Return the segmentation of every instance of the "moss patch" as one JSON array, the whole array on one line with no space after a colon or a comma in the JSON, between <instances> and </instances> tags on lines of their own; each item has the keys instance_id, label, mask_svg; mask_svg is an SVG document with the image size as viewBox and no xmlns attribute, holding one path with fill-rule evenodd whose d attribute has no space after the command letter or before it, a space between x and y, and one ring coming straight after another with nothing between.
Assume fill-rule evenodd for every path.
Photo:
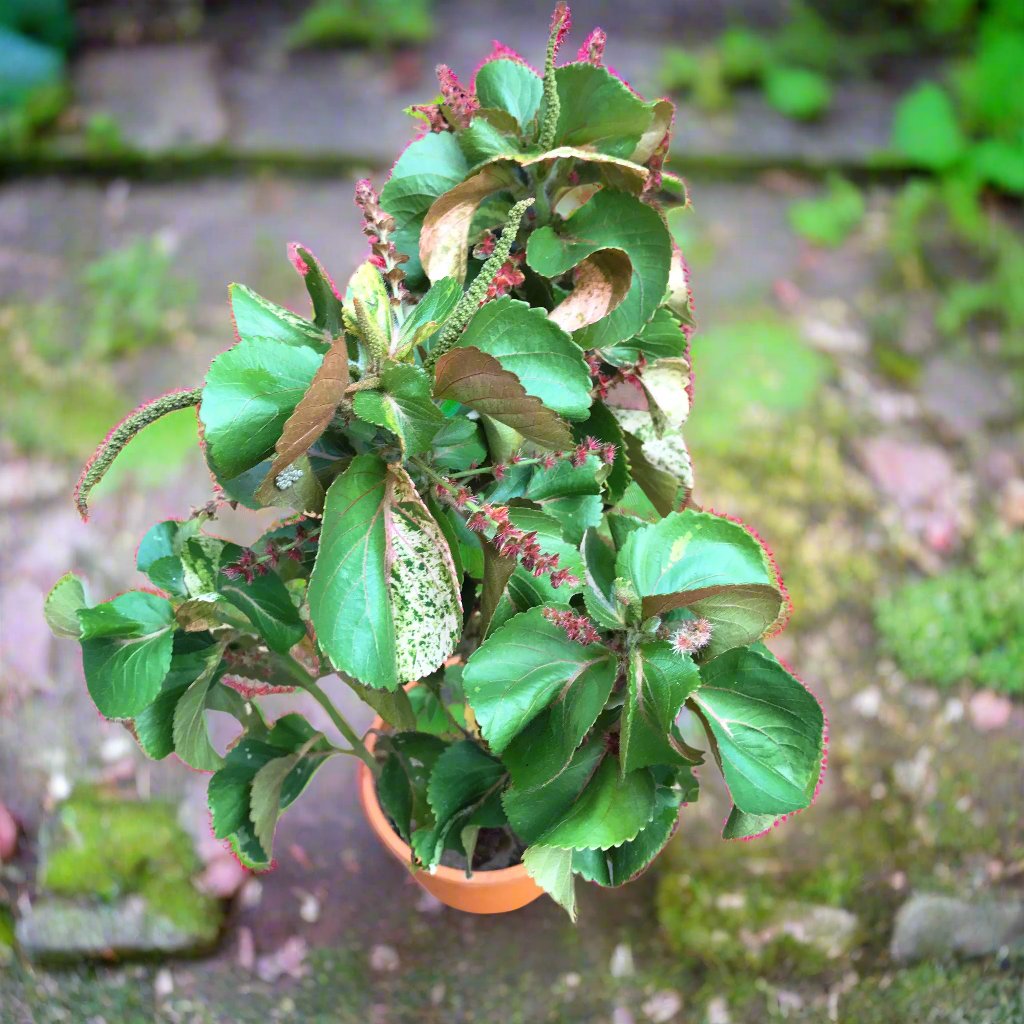
<instances>
[{"instance_id":1,"label":"moss patch","mask_svg":"<svg viewBox=\"0 0 1024 1024\"><path fill-rule=\"evenodd\" d=\"M954 569L930 579L908 583L876 603L876 622L884 646L909 676L947 687L966 681L1015 694L1024 693L1024 586L1024 532L985 535L979 539L971 567Z\"/></svg>"},{"instance_id":2,"label":"moss patch","mask_svg":"<svg viewBox=\"0 0 1024 1024\"><path fill-rule=\"evenodd\" d=\"M44 830L38 880L40 890L60 897L95 897L108 902L131 896L143 896L152 912L161 915L181 929L200 935L216 934L222 913L218 901L198 891L191 882L200 866L190 837L177 822L173 806L164 803L127 801L93 790L79 789L61 805Z\"/></svg>"},{"instance_id":3,"label":"moss patch","mask_svg":"<svg viewBox=\"0 0 1024 1024\"><path fill-rule=\"evenodd\" d=\"M840 438L852 429L841 408L823 395L812 406L791 416L771 420L771 427L743 432L743 445L725 453L714 448L702 455L695 453L697 499L704 504L736 514L755 527L773 549L794 602L796 626L803 627L825 618L841 603L867 608L879 574L879 553L867 542L863 525L876 501L868 482L844 459Z\"/></svg>"}]
</instances>

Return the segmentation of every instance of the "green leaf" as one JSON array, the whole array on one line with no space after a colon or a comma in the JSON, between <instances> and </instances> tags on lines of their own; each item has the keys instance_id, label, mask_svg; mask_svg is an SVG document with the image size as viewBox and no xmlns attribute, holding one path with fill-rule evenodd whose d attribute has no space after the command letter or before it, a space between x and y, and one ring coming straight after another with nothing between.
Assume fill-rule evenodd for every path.
<instances>
[{"instance_id":1,"label":"green leaf","mask_svg":"<svg viewBox=\"0 0 1024 1024\"><path fill-rule=\"evenodd\" d=\"M574 851L533 845L524 852L522 862L531 878L557 903L565 909L572 921L576 921L577 911L573 871Z\"/></svg>"},{"instance_id":2,"label":"green leaf","mask_svg":"<svg viewBox=\"0 0 1024 1024\"><path fill-rule=\"evenodd\" d=\"M454 278L445 277L435 282L407 316L399 329L397 354L400 358L416 345L423 345L429 352L429 341L452 313L463 293L462 287Z\"/></svg>"},{"instance_id":3,"label":"green leaf","mask_svg":"<svg viewBox=\"0 0 1024 1024\"><path fill-rule=\"evenodd\" d=\"M364 328L360 326L354 311L357 300L362 305L370 325L369 329L379 336L381 347L393 350L394 346L393 336L395 319L388 287L379 268L368 260L362 263L351 276L347 285L345 296L346 307L345 314L348 329L362 339L365 348L372 350L371 339L364 336Z\"/></svg>"},{"instance_id":4,"label":"green leaf","mask_svg":"<svg viewBox=\"0 0 1024 1024\"><path fill-rule=\"evenodd\" d=\"M927 82L920 85L901 99L895 111L892 134L892 141L895 149L917 166L936 171L947 170L960 160L965 148L965 142L951 102L946 92L938 84Z\"/></svg>"},{"instance_id":5,"label":"green leaf","mask_svg":"<svg viewBox=\"0 0 1024 1024\"><path fill-rule=\"evenodd\" d=\"M303 278L314 308L314 325L322 331L326 331L330 338L336 338L343 332L342 303L333 281L312 253L300 245L294 243L289 247L293 264Z\"/></svg>"},{"instance_id":6,"label":"green leaf","mask_svg":"<svg viewBox=\"0 0 1024 1024\"><path fill-rule=\"evenodd\" d=\"M418 829L413 836L413 847L420 862L427 868L437 863L448 837L455 828L469 825L474 811L478 810L486 799L495 793L505 775L505 771L501 763L481 749L479 745L470 740L463 740L449 746L436 761L427 788L428 801L434 816L434 823L428 828Z\"/></svg>"},{"instance_id":7,"label":"green leaf","mask_svg":"<svg viewBox=\"0 0 1024 1024\"><path fill-rule=\"evenodd\" d=\"M299 347L266 338L251 338L222 353L213 360L206 379L200 411L209 461L220 477L231 479L256 466L271 455L286 423L312 382L323 357L311 348Z\"/></svg>"},{"instance_id":8,"label":"green leaf","mask_svg":"<svg viewBox=\"0 0 1024 1024\"><path fill-rule=\"evenodd\" d=\"M243 284L231 284L229 288L229 297L236 334L240 340L261 338L299 347L310 347L320 352L326 351L328 345L321 330L311 322L257 294Z\"/></svg>"},{"instance_id":9,"label":"green leaf","mask_svg":"<svg viewBox=\"0 0 1024 1024\"><path fill-rule=\"evenodd\" d=\"M220 666L225 644L220 644L210 649L206 656L207 664L203 671L187 688L177 701L174 707L172 733L174 750L185 763L198 770L214 771L223 766L223 759L214 748L210 740L206 714L211 689L216 671Z\"/></svg>"},{"instance_id":10,"label":"green leaf","mask_svg":"<svg viewBox=\"0 0 1024 1024\"><path fill-rule=\"evenodd\" d=\"M601 495L575 495L548 500L542 503L543 509L560 523L562 533L567 541L575 545L580 544L587 529L598 526L601 522L603 505Z\"/></svg>"},{"instance_id":11,"label":"green leaf","mask_svg":"<svg viewBox=\"0 0 1024 1024\"><path fill-rule=\"evenodd\" d=\"M464 471L483 463L488 453L488 448L482 436L478 422L458 416L447 420L434 436L432 462L441 468L453 471Z\"/></svg>"},{"instance_id":12,"label":"green leaf","mask_svg":"<svg viewBox=\"0 0 1024 1024\"><path fill-rule=\"evenodd\" d=\"M288 776L295 768L301 759L299 754L293 754L270 761L259 769L253 779L250 798L250 817L257 842L267 855L271 855L273 839L281 809L281 799L283 787Z\"/></svg>"},{"instance_id":13,"label":"green leaf","mask_svg":"<svg viewBox=\"0 0 1024 1024\"><path fill-rule=\"evenodd\" d=\"M475 348L496 358L502 367L516 376L527 393L539 399L551 410L572 419L585 419L591 404L591 382L588 368L581 351L572 338L548 318L543 310L509 297L504 297L487 303L476 313L458 342L458 347Z\"/></svg>"},{"instance_id":14,"label":"green leaf","mask_svg":"<svg viewBox=\"0 0 1024 1024\"><path fill-rule=\"evenodd\" d=\"M388 363L381 372L381 389L356 392L353 403L354 411L359 418L387 429L397 436L406 455L418 455L428 450L439 428L445 424L445 418L433 402L430 377L422 368L408 364Z\"/></svg>"},{"instance_id":15,"label":"green leaf","mask_svg":"<svg viewBox=\"0 0 1024 1024\"><path fill-rule=\"evenodd\" d=\"M175 706L192 682L208 669L210 657L216 645L212 643L209 634L188 634L179 632L175 635L170 666L158 695L134 720L134 731L139 744L148 757L159 760L174 752L173 724Z\"/></svg>"},{"instance_id":16,"label":"green leaf","mask_svg":"<svg viewBox=\"0 0 1024 1024\"><path fill-rule=\"evenodd\" d=\"M514 117L525 134L531 131L542 98L542 80L533 69L519 62L505 59L487 61L477 72L475 86L478 100L482 108L496 108L506 111Z\"/></svg>"},{"instance_id":17,"label":"green leaf","mask_svg":"<svg viewBox=\"0 0 1024 1024\"><path fill-rule=\"evenodd\" d=\"M604 542L594 529L587 529L581 544L581 550L587 587L584 591L585 606L590 617L600 626L607 629L620 630L626 627L625 611L622 605L616 600L614 592L615 572L615 553L611 546Z\"/></svg>"},{"instance_id":18,"label":"green leaf","mask_svg":"<svg viewBox=\"0 0 1024 1024\"><path fill-rule=\"evenodd\" d=\"M747 839L759 836L770 830L778 819L778 814L749 814L741 811L734 805L727 820L722 833L724 839Z\"/></svg>"},{"instance_id":19,"label":"green leaf","mask_svg":"<svg viewBox=\"0 0 1024 1024\"><path fill-rule=\"evenodd\" d=\"M382 809L395 826L400 836L408 843L411 839L413 798L409 782L399 758L396 754L391 754L383 763L377 783L377 795Z\"/></svg>"},{"instance_id":20,"label":"green leaf","mask_svg":"<svg viewBox=\"0 0 1024 1024\"><path fill-rule=\"evenodd\" d=\"M623 444L633 479L661 515L681 510L686 504L693 487L693 473L691 459L681 432L678 428L667 427L659 431L650 412L638 410L615 409L615 416L623 432Z\"/></svg>"},{"instance_id":21,"label":"green leaf","mask_svg":"<svg viewBox=\"0 0 1024 1024\"><path fill-rule=\"evenodd\" d=\"M722 769L735 806L749 814L784 814L810 805L820 774L823 749L823 711L815 698L775 660L745 648L724 653L701 668L702 685L692 697L716 743Z\"/></svg>"},{"instance_id":22,"label":"green leaf","mask_svg":"<svg viewBox=\"0 0 1024 1024\"><path fill-rule=\"evenodd\" d=\"M586 880L607 887L624 885L639 876L662 850L675 831L683 795L682 790L660 786L656 793L656 809L652 819L633 840L607 850L575 850L572 855L572 867L574 872Z\"/></svg>"},{"instance_id":23,"label":"green leaf","mask_svg":"<svg viewBox=\"0 0 1024 1024\"><path fill-rule=\"evenodd\" d=\"M601 644L583 645L570 640L562 629L544 617L541 607L519 614L485 640L467 661L463 676L464 691L482 733L496 755L507 754L506 762L531 788L545 782L562 769L602 709L615 678L616 657ZM532 723L536 723L520 740L513 743Z\"/></svg>"},{"instance_id":24,"label":"green leaf","mask_svg":"<svg viewBox=\"0 0 1024 1024\"><path fill-rule=\"evenodd\" d=\"M458 133L458 139L461 147L469 162L474 166L503 157L520 155L521 149L517 136L518 128L515 119L504 111L497 109L478 108L473 114L471 122L468 128Z\"/></svg>"},{"instance_id":25,"label":"green leaf","mask_svg":"<svg viewBox=\"0 0 1024 1024\"><path fill-rule=\"evenodd\" d=\"M653 119L654 104L643 101L620 80L604 68L587 63L572 63L556 69L556 77L560 106L556 139L558 144L579 147L588 147L609 155L626 158L631 156Z\"/></svg>"},{"instance_id":26,"label":"green leaf","mask_svg":"<svg viewBox=\"0 0 1024 1024\"><path fill-rule=\"evenodd\" d=\"M59 579L49 592L44 603L44 617L53 634L58 637L78 639L82 633L78 615L79 610L88 607L84 586L81 580L72 573L67 573Z\"/></svg>"},{"instance_id":27,"label":"green leaf","mask_svg":"<svg viewBox=\"0 0 1024 1024\"><path fill-rule=\"evenodd\" d=\"M576 333L573 338L581 348L603 350L636 335L654 315L665 296L672 256L671 239L665 222L657 211L629 193L605 189L598 192L564 222L557 232L551 225L540 228L531 233L527 246L527 263L538 273L550 278L559 276L602 249L620 249L628 256L633 268L632 282L627 296L608 316Z\"/></svg>"},{"instance_id":28,"label":"green leaf","mask_svg":"<svg viewBox=\"0 0 1024 1024\"><path fill-rule=\"evenodd\" d=\"M328 493L319 548L308 592L310 613L321 645L339 670L368 685L388 690L431 673L450 655L461 632L462 610L458 582L445 536L423 505L410 478L400 466L390 466L371 454L354 457L347 470L333 482Z\"/></svg>"},{"instance_id":29,"label":"green leaf","mask_svg":"<svg viewBox=\"0 0 1024 1024\"><path fill-rule=\"evenodd\" d=\"M712 640L703 654L711 658L727 648L756 640L777 619L783 608L782 596L776 588L776 576L762 545L742 526L709 513L690 510L670 514L657 523L634 530L617 556L617 574L630 579L643 601L644 616L659 615L684 607L694 615L707 618L712 624Z\"/></svg>"},{"instance_id":30,"label":"green leaf","mask_svg":"<svg viewBox=\"0 0 1024 1024\"><path fill-rule=\"evenodd\" d=\"M391 727L400 731L412 730L416 728L416 717L407 692L403 689L387 691L365 686L349 678L347 685Z\"/></svg>"},{"instance_id":31,"label":"green leaf","mask_svg":"<svg viewBox=\"0 0 1024 1024\"><path fill-rule=\"evenodd\" d=\"M393 239L399 252L409 255L409 260L404 266L410 287L417 289L426 284L419 258L419 234L423 219L434 200L461 182L469 172L469 165L453 133L428 133L410 144L398 159L380 197L382 208L396 219L396 228Z\"/></svg>"},{"instance_id":32,"label":"green leaf","mask_svg":"<svg viewBox=\"0 0 1024 1024\"><path fill-rule=\"evenodd\" d=\"M563 449L572 446L572 436L567 423L539 399L529 395L514 373L504 369L498 359L476 348L456 347L438 359L435 370L434 394L437 399L456 401L515 430L525 438L549 450Z\"/></svg>"},{"instance_id":33,"label":"green leaf","mask_svg":"<svg viewBox=\"0 0 1024 1024\"><path fill-rule=\"evenodd\" d=\"M606 756L569 809L540 836L538 844L573 850L605 850L633 840L651 820L655 812L655 784L653 776L647 769L621 775L615 758Z\"/></svg>"},{"instance_id":34,"label":"green leaf","mask_svg":"<svg viewBox=\"0 0 1024 1024\"><path fill-rule=\"evenodd\" d=\"M829 177L826 194L819 198L798 201L791 205L788 211L789 221L794 230L809 241L820 246L839 247L862 221L865 213L865 202L861 191L852 183L838 175L834 174Z\"/></svg>"},{"instance_id":35,"label":"green leaf","mask_svg":"<svg viewBox=\"0 0 1024 1024\"><path fill-rule=\"evenodd\" d=\"M765 97L770 106L787 117L798 120L813 120L825 113L832 101L832 89L828 80L822 75L809 69L774 65L768 68L763 82Z\"/></svg>"},{"instance_id":36,"label":"green leaf","mask_svg":"<svg viewBox=\"0 0 1024 1024\"><path fill-rule=\"evenodd\" d=\"M301 794L317 769L329 756L330 744L299 715L289 714L277 720L271 730L261 739L244 738L228 752L223 767L211 777L208 787L208 799L215 838L230 839L245 864L258 869L266 867L270 861L270 851L264 849L256 838L251 819L251 787L258 772L266 765L289 754L295 754L305 748L307 752L298 759L284 780L279 793L279 809L285 809Z\"/></svg>"},{"instance_id":37,"label":"green leaf","mask_svg":"<svg viewBox=\"0 0 1024 1024\"><path fill-rule=\"evenodd\" d=\"M104 717L113 719L134 717L156 698L170 665L173 642L174 618L173 607L167 599L146 592L130 591L106 603L78 610L85 677L89 692L98 710Z\"/></svg>"},{"instance_id":38,"label":"green leaf","mask_svg":"<svg viewBox=\"0 0 1024 1024\"><path fill-rule=\"evenodd\" d=\"M672 727L685 701L701 685L700 672L690 656L674 652L668 642L659 640L640 645L632 652L628 667L626 700L622 713L620 739L621 771L626 772L655 765L673 765L690 762L673 742Z\"/></svg>"},{"instance_id":39,"label":"green leaf","mask_svg":"<svg viewBox=\"0 0 1024 1024\"><path fill-rule=\"evenodd\" d=\"M448 748L448 744L436 736L411 731L394 733L386 741L392 750L384 764L378 786L378 794L382 807L397 825L404 839L410 843L413 822L423 825L432 820L432 814L427 797L427 785L437 760Z\"/></svg>"},{"instance_id":40,"label":"green leaf","mask_svg":"<svg viewBox=\"0 0 1024 1024\"><path fill-rule=\"evenodd\" d=\"M305 636L305 627L298 610L281 578L273 571L255 577L251 582L229 579L222 571L218 583L218 591L223 598L245 614L271 650L284 655ZM234 545L228 545L224 552L225 561L235 561L242 553L242 549Z\"/></svg>"},{"instance_id":41,"label":"green leaf","mask_svg":"<svg viewBox=\"0 0 1024 1024\"><path fill-rule=\"evenodd\" d=\"M669 309L663 307L656 310L653 319L642 327L638 334L609 346L602 348L602 358L615 366L631 366L643 358L649 363L662 358L683 358L686 352L686 338L681 328L680 322Z\"/></svg>"}]
</instances>

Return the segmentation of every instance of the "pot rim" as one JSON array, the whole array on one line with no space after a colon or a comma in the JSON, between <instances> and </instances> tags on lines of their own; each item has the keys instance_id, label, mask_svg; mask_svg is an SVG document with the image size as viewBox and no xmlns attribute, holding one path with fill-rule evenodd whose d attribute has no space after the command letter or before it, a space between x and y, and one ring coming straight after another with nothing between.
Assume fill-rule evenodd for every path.
<instances>
[{"instance_id":1,"label":"pot rim","mask_svg":"<svg viewBox=\"0 0 1024 1024\"><path fill-rule=\"evenodd\" d=\"M437 878L459 885L481 889L503 886L511 882L532 878L522 863L510 867L493 870L479 870L467 877L465 870L439 865L431 872L412 867L412 852L410 847L392 828L379 803L374 777L364 762L358 764L358 781L360 801L371 828L392 854L410 869L414 875ZM383 719L376 716L363 740L372 755L375 749L378 732L387 727Z\"/></svg>"}]
</instances>

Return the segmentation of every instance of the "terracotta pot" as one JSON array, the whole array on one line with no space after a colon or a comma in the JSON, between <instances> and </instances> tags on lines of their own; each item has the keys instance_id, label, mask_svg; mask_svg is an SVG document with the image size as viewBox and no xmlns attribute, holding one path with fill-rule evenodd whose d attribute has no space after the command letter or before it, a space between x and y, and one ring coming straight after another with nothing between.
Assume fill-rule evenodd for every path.
<instances>
[{"instance_id":1,"label":"terracotta pot","mask_svg":"<svg viewBox=\"0 0 1024 1024\"><path fill-rule=\"evenodd\" d=\"M544 892L528 874L522 864L509 868L490 871L477 871L467 878L464 870L438 866L433 874L418 869L411 872L417 883L444 904L455 909L475 914L494 914L514 911L536 900ZM408 868L412 862L411 849L392 828L379 803L374 778L366 765L360 762L358 772L359 796L366 818L378 839L395 858ZM371 731L365 738L366 745L372 752L376 742L376 733ZM376 717L370 730L385 729L383 720Z\"/></svg>"}]
</instances>

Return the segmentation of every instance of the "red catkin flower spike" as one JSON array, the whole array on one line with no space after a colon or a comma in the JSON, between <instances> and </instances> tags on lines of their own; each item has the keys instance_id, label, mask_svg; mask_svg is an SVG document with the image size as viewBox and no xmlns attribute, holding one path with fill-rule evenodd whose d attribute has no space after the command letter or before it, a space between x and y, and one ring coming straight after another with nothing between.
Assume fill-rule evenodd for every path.
<instances>
[{"instance_id":1,"label":"red catkin flower spike","mask_svg":"<svg viewBox=\"0 0 1024 1024\"><path fill-rule=\"evenodd\" d=\"M595 27L587 37L579 49L576 58L577 62L588 63L601 67L607 39L606 33L600 27Z\"/></svg>"},{"instance_id":2,"label":"red catkin flower spike","mask_svg":"<svg viewBox=\"0 0 1024 1024\"><path fill-rule=\"evenodd\" d=\"M570 6L563 1L556 4L552 17L551 30L553 37L553 49L556 56L569 31L572 23Z\"/></svg>"}]
</instances>

